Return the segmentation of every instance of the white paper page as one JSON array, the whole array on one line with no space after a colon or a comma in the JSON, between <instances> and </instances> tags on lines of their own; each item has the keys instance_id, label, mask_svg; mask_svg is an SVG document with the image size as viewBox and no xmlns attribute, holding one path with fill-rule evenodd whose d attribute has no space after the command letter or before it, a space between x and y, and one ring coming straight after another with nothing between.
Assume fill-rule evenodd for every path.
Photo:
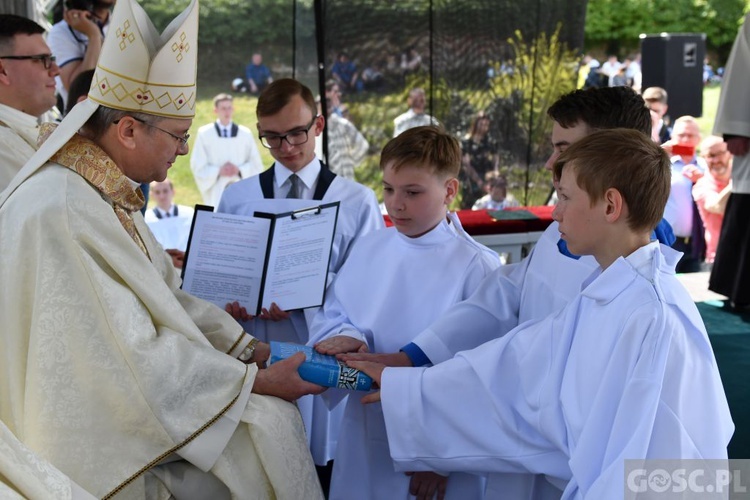
<instances>
[{"instance_id":1,"label":"white paper page","mask_svg":"<svg viewBox=\"0 0 750 500\"><path fill-rule=\"evenodd\" d=\"M284 311L322 305L333 237L338 211L338 204L318 211L311 211L296 217L284 217L276 220L269 261L262 302L267 309L273 301Z\"/></svg>"},{"instance_id":2,"label":"white paper page","mask_svg":"<svg viewBox=\"0 0 750 500\"><path fill-rule=\"evenodd\" d=\"M196 219L183 281L182 289L191 294L215 304L223 309L227 303L236 301L254 313L259 298L261 281L271 221L266 219L202 211L197 211Z\"/></svg>"}]
</instances>

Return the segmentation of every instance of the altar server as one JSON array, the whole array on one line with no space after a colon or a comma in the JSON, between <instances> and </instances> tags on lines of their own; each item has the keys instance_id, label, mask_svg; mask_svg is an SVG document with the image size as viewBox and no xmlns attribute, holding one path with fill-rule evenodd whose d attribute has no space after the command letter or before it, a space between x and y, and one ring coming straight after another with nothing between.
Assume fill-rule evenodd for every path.
<instances>
[{"instance_id":1,"label":"altar server","mask_svg":"<svg viewBox=\"0 0 750 500\"><path fill-rule=\"evenodd\" d=\"M394 226L367 234L355 244L349 257L329 289L324 306L311 324L311 341L321 353L332 354L367 349L377 352L392 352L427 326L434 316L469 296L487 274L499 266L499 255L473 241L464 231L455 215L446 212L458 191L458 174L461 162L460 144L453 136L435 127L417 127L405 131L386 145L381 156L383 175L384 202ZM419 492L430 494L445 489L446 475L420 471L410 476L394 470L385 436L385 427L379 405L364 408L357 397L349 395L334 463L330 499L405 499ZM458 473L447 477L448 498L480 498L485 483L479 476Z\"/></svg>"}]
</instances>

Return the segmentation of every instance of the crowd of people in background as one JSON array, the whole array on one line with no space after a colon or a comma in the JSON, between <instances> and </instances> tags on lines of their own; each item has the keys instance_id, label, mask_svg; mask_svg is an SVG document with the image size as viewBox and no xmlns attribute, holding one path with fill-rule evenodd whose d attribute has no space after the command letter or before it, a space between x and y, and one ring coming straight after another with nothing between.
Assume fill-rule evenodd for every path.
<instances>
[{"instance_id":1,"label":"crowd of people in background","mask_svg":"<svg viewBox=\"0 0 750 500\"><path fill-rule=\"evenodd\" d=\"M724 143L716 143L716 138L709 138L702 144L696 121L690 116L670 118L667 91L658 87L642 88L641 56L637 53L628 56L621 63L615 55L610 55L603 64L589 55L584 56L582 66L582 88L628 86L641 93L652 115L652 138L671 154L674 173L672 191L666 210L667 217L677 237L675 247L686 254L677 269L683 273L710 268L716 251L723 210L732 184L726 181L731 171L731 153L715 156ZM336 54L325 90L325 110L328 126L326 132L315 139L318 156L325 156L332 171L349 179L355 179L357 169L369 153L369 143L349 117L346 96L377 87L382 81L385 64L377 64L360 69L346 51ZM499 162L501 150L489 115L482 110L474 115L465 136L461 141L462 166L459 172L460 195L456 197L456 207L461 209L494 210L517 206L519 202L511 191L517 185L510 185ZM396 117L393 123L394 137L413 127L440 123L427 112L427 96L422 88L413 88L408 92L407 111ZM234 91L256 94L273 80L270 70L262 62L262 56L256 52L247 68L245 78L237 78L231 87ZM423 60L415 47L408 47L396 65L406 75L420 70ZM199 184L198 166L204 147L200 140L194 148L191 164ZM704 79L706 83L718 81L706 58ZM199 134L199 140L206 135L206 129L219 128L208 124ZM712 192L721 193L721 204L714 201ZM215 204L218 198L209 199L204 195L204 203ZM709 157L714 168L708 168L705 155L715 155ZM205 178L222 180L222 176L209 175ZM244 176L238 173L232 173L237 181ZM324 111L319 98L319 113Z\"/></svg>"}]
</instances>

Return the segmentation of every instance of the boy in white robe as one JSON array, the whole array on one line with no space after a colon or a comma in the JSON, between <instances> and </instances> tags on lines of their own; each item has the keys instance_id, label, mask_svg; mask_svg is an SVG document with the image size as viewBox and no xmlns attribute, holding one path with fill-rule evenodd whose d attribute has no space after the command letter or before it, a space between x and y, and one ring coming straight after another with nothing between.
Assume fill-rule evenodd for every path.
<instances>
[{"instance_id":1,"label":"boy in white robe","mask_svg":"<svg viewBox=\"0 0 750 500\"><path fill-rule=\"evenodd\" d=\"M560 312L543 320L526 322L502 337L431 368L387 368L371 362L348 362L375 378L382 390L362 399L371 402L381 400L391 452L399 470L439 468L489 473L487 498L500 498L504 491L493 488L494 473L527 472L544 474L563 490L563 498L623 498L625 459L727 459L726 447L734 429L711 347L698 310L673 273L680 254L649 239L651 229L659 221L669 193L670 163L666 153L641 132L617 129L597 132L571 145L553 165L560 202L552 214L571 252L594 257L599 265L575 299Z\"/></svg>"},{"instance_id":2,"label":"boy in white robe","mask_svg":"<svg viewBox=\"0 0 750 500\"><path fill-rule=\"evenodd\" d=\"M406 131L388 143L382 153L384 201L394 226L369 233L358 240L328 291L324 306L317 314L311 326L311 341L319 352L330 354L366 349L378 352L390 352L407 342L430 323L434 316L467 297L490 271L500 265L498 256L466 235L453 215L446 217L446 210L459 190L457 176L461 162L460 146L456 139L435 127L417 127ZM350 397L346 407L334 465L330 499L405 499L418 492L431 496L436 490L445 491L445 476L433 473L419 472L409 475L395 471L385 437L385 428L379 406L363 407L357 398ZM477 475L450 474L447 484L448 498L479 498L483 489L483 479Z\"/></svg>"}]
</instances>

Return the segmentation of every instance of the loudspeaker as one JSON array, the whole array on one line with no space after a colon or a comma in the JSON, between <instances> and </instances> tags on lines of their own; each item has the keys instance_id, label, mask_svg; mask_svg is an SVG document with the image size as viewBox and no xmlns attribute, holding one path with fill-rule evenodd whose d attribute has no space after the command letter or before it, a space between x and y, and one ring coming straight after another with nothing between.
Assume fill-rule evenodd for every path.
<instances>
[{"instance_id":1,"label":"loudspeaker","mask_svg":"<svg viewBox=\"0 0 750 500\"><path fill-rule=\"evenodd\" d=\"M683 34L662 33L657 35L641 34L642 76L642 89L655 86L664 88L668 94L668 114L673 121L682 115L702 116L703 92L703 62L705 58L705 33Z\"/></svg>"}]
</instances>

